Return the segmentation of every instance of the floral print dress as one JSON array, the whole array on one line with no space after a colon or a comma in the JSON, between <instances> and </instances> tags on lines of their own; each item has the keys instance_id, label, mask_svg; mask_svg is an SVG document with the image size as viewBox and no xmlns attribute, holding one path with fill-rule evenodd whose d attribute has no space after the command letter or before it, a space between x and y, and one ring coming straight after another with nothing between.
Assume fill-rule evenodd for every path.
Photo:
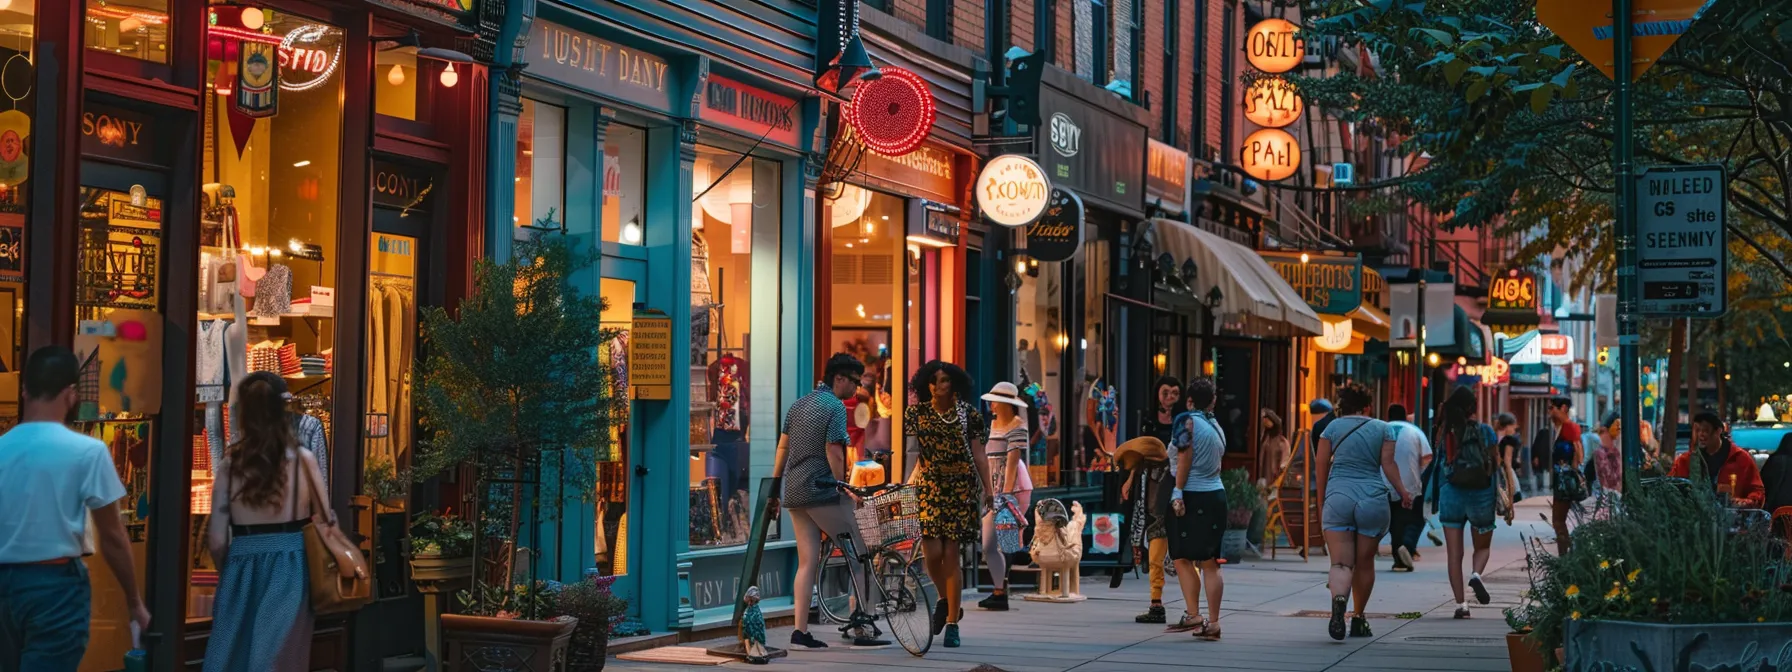
<instances>
[{"instance_id":1,"label":"floral print dress","mask_svg":"<svg viewBox=\"0 0 1792 672\"><path fill-rule=\"evenodd\" d=\"M908 406L904 414L904 432L916 438L924 466L917 494L921 511L921 536L963 543L979 541L981 517L978 509L983 493L971 450L973 443L980 447L988 440L988 429L979 410L960 400L955 411L941 414L929 402ZM967 425L971 434L967 440L966 431Z\"/></svg>"}]
</instances>

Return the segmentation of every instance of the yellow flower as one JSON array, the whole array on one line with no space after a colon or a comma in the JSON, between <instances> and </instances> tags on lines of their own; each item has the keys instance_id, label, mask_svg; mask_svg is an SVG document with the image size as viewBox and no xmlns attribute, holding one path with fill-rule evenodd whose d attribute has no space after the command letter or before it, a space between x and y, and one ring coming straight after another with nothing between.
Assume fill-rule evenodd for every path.
<instances>
[{"instance_id":1,"label":"yellow flower","mask_svg":"<svg viewBox=\"0 0 1792 672\"><path fill-rule=\"evenodd\" d=\"M1641 570L1640 568L1631 570L1626 577L1626 582L1633 583L1640 574Z\"/></svg>"},{"instance_id":2,"label":"yellow flower","mask_svg":"<svg viewBox=\"0 0 1792 672\"><path fill-rule=\"evenodd\" d=\"M1565 592L1565 596L1571 598L1578 597L1581 591L1578 585L1570 585Z\"/></svg>"},{"instance_id":3,"label":"yellow flower","mask_svg":"<svg viewBox=\"0 0 1792 672\"><path fill-rule=\"evenodd\" d=\"M1604 570L1610 568L1611 564L1609 561L1602 561L1599 565L1599 569Z\"/></svg>"},{"instance_id":4,"label":"yellow flower","mask_svg":"<svg viewBox=\"0 0 1792 672\"><path fill-rule=\"evenodd\" d=\"M1571 620L1579 620L1581 617L1581 612L1577 611L1573 611L1571 614Z\"/></svg>"},{"instance_id":5,"label":"yellow flower","mask_svg":"<svg viewBox=\"0 0 1792 672\"><path fill-rule=\"evenodd\" d=\"M1609 601L1617 599L1622 594L1622 590L1615 582L1613 588L1605 595L1605 599Z\"/></svg>"}]
</instances>

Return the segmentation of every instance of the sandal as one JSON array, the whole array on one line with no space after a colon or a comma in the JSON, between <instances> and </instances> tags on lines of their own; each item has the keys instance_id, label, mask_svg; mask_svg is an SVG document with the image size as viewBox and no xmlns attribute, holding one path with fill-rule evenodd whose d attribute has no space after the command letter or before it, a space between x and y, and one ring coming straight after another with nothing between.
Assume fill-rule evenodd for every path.
<instances>
[{"instance_id":1,"label":"sandal","mask_svg":"<svg viewBox=\"0 0 1792 672\"><path fill-rule=\"evenodd\" d=\"M1219 641L1221 638L1221 629L1217 625L1213 625L1207 622L1203 622L1193 633L1193 637L1207 641Z\"/></svg>"}]
</instances>

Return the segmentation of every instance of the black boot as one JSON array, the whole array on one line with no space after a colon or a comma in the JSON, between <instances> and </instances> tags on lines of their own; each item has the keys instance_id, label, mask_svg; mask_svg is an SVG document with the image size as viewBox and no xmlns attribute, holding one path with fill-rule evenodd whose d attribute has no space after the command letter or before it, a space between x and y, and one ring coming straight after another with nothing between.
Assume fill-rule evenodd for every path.
<instances>
[{"instance_id":1,"label":"black boot","mask_svg":"<svg viewBox=\"0 0 1792 672\"><path fill-rule=\"evenodd\" d=\"M1009 611L1009 605L1007 591L1002 592L994 593L988 597L980 601L977 606L982 610L995 611Z\"/></svg>"}]
</instances>

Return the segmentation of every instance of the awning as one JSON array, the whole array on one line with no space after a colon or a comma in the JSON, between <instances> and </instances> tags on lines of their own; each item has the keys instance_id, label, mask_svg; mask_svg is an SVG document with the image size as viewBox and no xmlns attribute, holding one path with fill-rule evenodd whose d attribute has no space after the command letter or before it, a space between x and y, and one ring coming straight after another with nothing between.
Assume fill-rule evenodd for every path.
<instances>
[{"instance_id":1,"label":"awning","mask_svg":"<svg viewBox=\"0 0 1792 672\"><path fill-rule=\"evenodd\" d=\"M1242 314L1287 324L1310 335L1319 335L1324 331L1320 320L1291 286L1252 250L1186 223L1155 218L1157 253L1169 255L1177 261L1194 260L1198 287L1218 287L1222 295L1219 311L1224 314ZM1197 290L1197 296L1206 296L1205 290Z\"/></svg>"},{"instance_id":2,"label":"awning","mask_svg":"<svg viewBox=\"0 0 1792 672\"><path fill-rule=\"evenodd\" d=\"M1460 356L1468 359L1483 360L1486 354L1487 336L1480 327L1471 321L1464 310L1459 306L1453 306L1453 323L1454 340L1452 344L1429 349L1440 355Z\"/></svg>"},{"instance_id":3,"label":"awning","mask_svg":"<svg viewBox=\"0 0 1792 672\"><path fill-rule=\"evenodd\" d=\"M1391 319L1386 313L1371 305L1363 303L1346 315L1353 319L1353 326L1356 331L1372 339L1386 341L1390 339Z\"/></svg>"}]
</instances>

